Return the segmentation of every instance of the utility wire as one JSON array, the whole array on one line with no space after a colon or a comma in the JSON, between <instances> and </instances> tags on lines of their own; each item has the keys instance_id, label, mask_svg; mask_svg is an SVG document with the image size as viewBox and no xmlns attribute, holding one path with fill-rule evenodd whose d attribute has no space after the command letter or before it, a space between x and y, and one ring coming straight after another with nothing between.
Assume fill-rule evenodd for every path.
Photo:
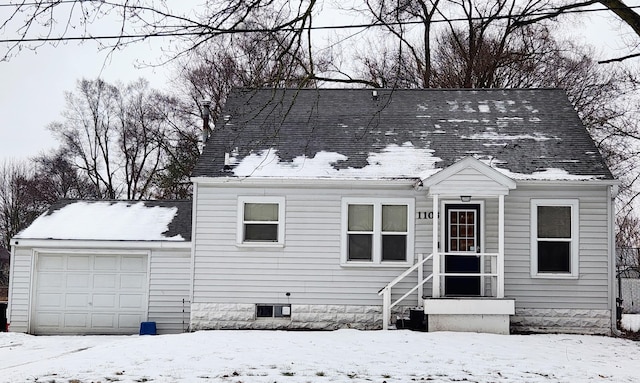
<instances>
[{"instance_id":1,"label":"utility wire","mask_svg":"<svg viewBox=\"0 0 640 383\"><path fill-rule=\"evenodd\" d=\"M199 31L187 32L157 32L138 34L132 34L73 36L44 37L30 38L0 39L0 43L45 42L79 41L96 40L133 39L142 39L160 37L204 36L214 34L257 33L291 32L321 30L362 29L377 27L388 26L421 25L424 21L399 21L395 22L378 22L349 25L315 26L306 26L299 28L290 27L282 28L235 28L231 29L205 28L199 26L173 26L182 30L192 29L198 27ZM481 21L489 19L514 19L524 15L497 15L499 16L485 17L458 18L442 20L431 20L430 23L439 23L477 21ZM40 2L16 4L0 4L0 7L30 5L50 5L66 3L74 3L83 0L61 0L54 2ZM610 11L614 8L600 8L598 9L575 9L564 11L561 14L589 13ZM537 12L526 15L527 17L558 16L557 11L550 11L546 12ZM627 7L624 9L640 9L640 5ZM84 0L90 2L92 0Z\"/></svg>"},{"instance_id":2,"label":"utility wire","mask_svg":"<svg viewBox=\"0 0 640 383\"><path fill-rule=\"evenodd\" d=\"M26 3L28 2L16 3L10 3L0 4L0 8L3 7L13 7L18 8L26 6L55 5L59 4L72 3L79 2L77 1L83 2L83 0L61 0L59 1L52 1L48 2L42 1L38 2L34 2ZM90 1L84 0L84 2L92 2Z\"/></svg>"}]
</instances>

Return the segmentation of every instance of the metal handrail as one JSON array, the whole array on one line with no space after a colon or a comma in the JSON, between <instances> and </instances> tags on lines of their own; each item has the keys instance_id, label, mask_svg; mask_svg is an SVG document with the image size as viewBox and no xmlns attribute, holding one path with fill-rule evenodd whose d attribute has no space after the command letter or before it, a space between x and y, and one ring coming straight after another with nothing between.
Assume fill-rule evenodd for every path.
<instances>
[{"instance_id":1,"label":"metal handrail","mask_svg":"<svg viewBox=\"0 0 640 383\"><path fill-rule=\"evenodd\" d=\"M399 303L420 287L424 285L427 281L431 280L434 274L430 274L427 278L424 279L406 293L400 298L391 304L390 309L397 305Z\"/></svg>"},{"instance_id":2,"label":"metal handrail","mask_svg":"<svg viewBox=\"0 0 640 383\"><path fill-rule=\"evenodd\" d=\"M391 314L391 309L417 290L434 277L434 271L425 278L420 280L422 274L419 270L419 279L416 285L398 299L392 302L391 299L391 289L414 271L423 266L427 261L432 259L436 256L444 256L448 255L459 256L475 256L484 258L499 257L499 253L480 253L458 252L449 252L445 253L433 253L416 263L378 291L378 295L383 295L383 329L388 330ZM471 276L486 277L499 277L499 273L495 272L487 273L446 273L438 271L437 275L441 276L445 276L467 277ZM420 259L423 254L419 254Z\"/></svg>"},{"instance_id":3,"label":"metal handrail","mask_svg":"<svg viewBox=\"0 0 640 383\"><path fill-rule=\"evenodd\" d=\"M430 254L429 256L425 258L421 261L415 264L410 268L408 269L389 283L386 286L379 290L378 295L382 295L384 290L386 289L390 289L402 280L408 275L419 267L423 265L427 261L433 258L433 254Z\"/></svg>"},{"instance_id":4,"label":"metal handrail","mask_svg":"<svg viewBox=\"0 0 640 383\"><path fill-rule=\"evenodd\" d=\"M487 259L496 258L500 255L497 253L483 253L461 252L445 252L443 253L437 253L437 256L445 257L448 256L462 256L471 257L475 256L481 258L483 263ZM466 276L473 277L471 276L486 277L498 277L500 273L494 272L468 273L455 273L439 272L438 275L446 277L455 276Z\"/></svg>"},{"instance_id":5,"label":"metal handrail","mask_svg":"<svg viewBox=\"0 0 640 383\"><path fill-rule=\"evenodd\" d=\"M443 255L464 256L474 256L481 257L479 256L488 257L497 257L500 255L497 253L489 253L485 252L481 253L469 252L441 252L437 254L443 256Z\"/></svg>"},{"instance_id":6,"label":"metal handrail","mask_svg":"<svg viewBox=\"0 0 640 383\"><path fill-rule=\"evenodd\" d=\"M398 283L411 273L424 265L429 260L433 258L433 254L431 254L427 257L420 260L415 264L393 280L380 290L379 289L378 295L383 295L383 330L388 330L391 314L391 309L396 305L403 300L433 277L433 273L417 283L410 291L406 293L399 299L392 303L391 300L391 289ZM419 259L423 255L419 254ZM421 271L418 275L422 275Z\"/></svg>"}]
</instances>

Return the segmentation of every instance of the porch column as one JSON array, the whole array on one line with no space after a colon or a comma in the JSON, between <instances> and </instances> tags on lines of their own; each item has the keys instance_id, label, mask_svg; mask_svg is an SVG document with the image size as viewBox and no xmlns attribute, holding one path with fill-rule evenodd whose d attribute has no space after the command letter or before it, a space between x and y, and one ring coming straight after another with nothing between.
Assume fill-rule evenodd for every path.
<instances>
[{"instance_id":1,"label":"porch column","mask_svg":"<svg viewBox=\"0 0 640 383\"><path fill-rule=\"evenodd\" d=\"M499 195L499 210L498 214L499 218L498 226L498 245L497 268L497 298L504 298L504 243L505 239L504 226L505 222L504 213L504 195Z\"/></svg>"},{"instance_id":2,"label":"porch column","mask_svg":"<svg viewBox=\"0 0 640 383\"><path fill-rule=\"evenodd\" d=\"M433 242L432 249L433 257L432 261L433 267L433 275L432 282L433 280L432 291L432 297L436 298L440 297L440 256L438 253L438 239L439 213L439 197L436 193L432 196L433 204L433 223L432 244Z\"/></svg>"}]
</instances>

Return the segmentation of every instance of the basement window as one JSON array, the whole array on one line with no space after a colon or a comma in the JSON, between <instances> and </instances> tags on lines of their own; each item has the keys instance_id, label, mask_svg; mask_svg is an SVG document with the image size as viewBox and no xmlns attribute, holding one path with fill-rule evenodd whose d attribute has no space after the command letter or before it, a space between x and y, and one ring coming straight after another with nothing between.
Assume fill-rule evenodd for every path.
<instances>
[{"instance_id":1,"label":"basement window","mask_svg":"<svg viewBox=\"0 0 640 383\"><path fill-rule=\"evenodd\" d=\"M287 304L256 304L256 318L289 318L291 315L291 305Z\"/></svg>"}]
</instances>

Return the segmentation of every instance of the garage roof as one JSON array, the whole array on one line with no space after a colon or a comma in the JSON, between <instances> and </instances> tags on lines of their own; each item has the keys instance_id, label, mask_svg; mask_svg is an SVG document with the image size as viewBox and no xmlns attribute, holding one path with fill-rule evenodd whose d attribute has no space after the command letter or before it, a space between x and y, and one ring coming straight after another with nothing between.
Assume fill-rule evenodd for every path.
<instances>
[{"instance_id":1,"label":"garage roof","mask_svg":"<svg viewBox=\"0 0 640 383\"><path fill-rule=\"evenodd\" d=\"M105 240L166 241L180 241L187 242L191 240L191 216L192 202L187 200L171 201L110 201L62 200L51 206L49 210L36 219L31 225L16 235L15 239Z\"/></svg>"}]
</instances>

